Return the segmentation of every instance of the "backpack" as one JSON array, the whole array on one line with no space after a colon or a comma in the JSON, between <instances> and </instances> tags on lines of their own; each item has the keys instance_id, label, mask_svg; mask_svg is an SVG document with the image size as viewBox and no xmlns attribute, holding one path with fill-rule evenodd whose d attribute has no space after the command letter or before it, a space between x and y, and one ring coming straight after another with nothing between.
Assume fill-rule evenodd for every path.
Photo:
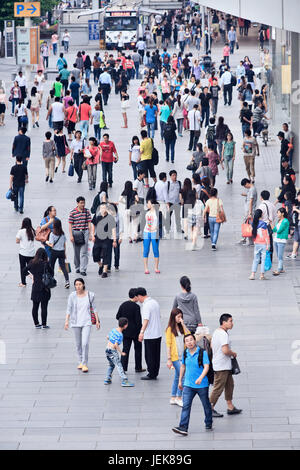
<instances>
[{"instance_id":1,"label":"backpack","mask_svg":"<svg viewBox=\"0 0 300 470\"><path fill-rule=\"evenodd\" d=\"M179 183L179 191L181 191L181 185L182 187L181 182L182 181L177 181L179 180L176 181ZM168 191L169 193L170 185L170 181L168 181L168 186L167 184Z\"/></svg>"},{"instance_id":2,"label":"backpack","mask_svg":"<svg viewBox=\"0 0 300 470\"><path fill-rule=\"evenodd\" d=\"M232 86L236 86L237 84L237 78L236 76L232 74L231 77L231 84Z\"/></svg>"},{"instance_id":3,"label":"backpack","mask_svg":"<svg viewBox=\"0 0 300 470\"><path fill-rule=\"evenodd\" d=\"M153 138L152 140L151 138L153 148L152 151L152 159L153 165L158 165L159 161L159 154L157 150L154 146Z\"/></svg>"},{"instance_id":4,"label":"backpack","mask_svg":"<svg viewBox=\"0 0 300 470\"><path fill-rule=\"evenodd\" d=\"M216 135L216 126L214 125L209 125L207 131L206 138L208 142L212 142L215 141Z\"/></svg>"},{"instance_id":5,"label":"backpack","mask_svg":"<svg viewBox=\"0 0 300 470\"><path fill-rule=\"evenodd\" d=\"M199 349L198 359L198 363L199 367L204 367L203 362L203 357L204 351L206 351L210 362L209 366L209 370L206 376L208 379L209 384L212 385L214 382L214 372L212 366L212 351L210 347L209 343L206 337L203 338L204 348L203 348L199 346L200 350ZM184 360L186 360L187 352L186 353L187 350L185 348L183 355Z\"/></svg>"},{"instance_id":6,"label":"backpack","mask_svg":"<svg viewBox=\"0 0 300 470\"><path fill-rule=\"evenodd\" d=\"M164 56L163 60L163 64L164 64L168 65L170 60L170 58L168 54L166 53Z\"/></svg>"},{"instance_id":7,"label":"backpack","mask_svg":"<svg viewBox=\"0 0 300 470\"><path fill-rule=\"evenodd\" d=\"M173 129L173 124L166 124L164 131L164 136L167 140L171 138L174 134Z\"/></svg>"}]
</instances>

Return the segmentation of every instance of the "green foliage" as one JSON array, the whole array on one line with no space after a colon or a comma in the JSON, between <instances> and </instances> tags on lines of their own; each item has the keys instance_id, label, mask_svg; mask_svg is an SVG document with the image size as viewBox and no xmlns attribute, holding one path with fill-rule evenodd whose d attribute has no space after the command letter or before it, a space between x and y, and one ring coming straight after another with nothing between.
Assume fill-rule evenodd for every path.
<instances>
[{"instance_id":1,"label":"green foliage","mask_svg":"<svg viewBox=\"0 0 300 470\"><path fill-rule=\"evenodd\" d=\"M0 1L0 30L3 31L4 27L4 20L10 20L15 19L16 21L16 25L23 25L23 19L18 19L17 21L14 17L14 0L4 0ZM41 14L44 15L49 11L50 11L58 4L60 0L42 0L40 1L41 5Z\"/></svg>"}]
</instances>

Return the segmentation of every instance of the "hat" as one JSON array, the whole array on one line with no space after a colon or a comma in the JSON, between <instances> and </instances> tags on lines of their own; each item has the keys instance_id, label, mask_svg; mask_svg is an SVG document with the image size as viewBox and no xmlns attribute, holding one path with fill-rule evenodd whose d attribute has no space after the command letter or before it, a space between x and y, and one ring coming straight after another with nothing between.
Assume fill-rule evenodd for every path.
<instances>
[{"instance_id":1,"label":"hat","mask_svg":"<svg viewBox=\"0 0 300 470\"><path fill-rule=\"evenodd\" d=\"M276 135L279 137L280 137L284 138L285 136L286 135L282 132L280 132Z\"/></svg>"}]
</instances>

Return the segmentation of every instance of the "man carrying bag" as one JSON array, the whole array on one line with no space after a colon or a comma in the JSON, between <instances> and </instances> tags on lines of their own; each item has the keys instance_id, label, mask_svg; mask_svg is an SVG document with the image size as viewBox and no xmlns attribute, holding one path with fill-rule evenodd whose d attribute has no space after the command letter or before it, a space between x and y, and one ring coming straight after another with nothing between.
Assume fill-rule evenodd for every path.
<instances>
[{"instance_id":1,"label":"man carrying bag","mask_svg":"<svg viewBox=\"0 0 300 470\"><path fill-rule=\"evenodd\" d=\"M88 244L89 240L92 240L91 229L91 215L88 209L85 208L85 198L81 196L76 199L77 207L70 212L69 219L69 226L70 240L73 244L74 250L74 262L76 273L81 273L81 275L86 276L86 272L88 263Z\"/></svg>"}]
</instances>

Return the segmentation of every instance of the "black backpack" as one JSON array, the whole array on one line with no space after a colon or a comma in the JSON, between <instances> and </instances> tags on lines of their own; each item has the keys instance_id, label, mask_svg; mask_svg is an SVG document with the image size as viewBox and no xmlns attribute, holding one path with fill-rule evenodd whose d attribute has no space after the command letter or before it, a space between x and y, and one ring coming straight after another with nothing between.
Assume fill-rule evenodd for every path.
<instances>
[{"instance_id":1,"label":"black backpack","mask_svg":"<svg viewBox=\"0 0 300 470\"><path fill-rule=\"evenodd\" d=\"M231 77L231 84L232 86L236 86L237 84L237 78L236 76L232 74Z\"/></svg>"},{"instance_id":2,"label":"black backpack","mask_svg":"<svg viewBox=\"0 0 300 470\"><path fill-rule=\"evenodd\" d=\"M216 135L216 126L214 125L209 125L207 130L207 134L206 135L207 141L211 143L211 142L215 141Z\"/></svg>"},{"instance_id":3,"label":"black backpack","mask_svg":"<svg viewBox=\"0 0 300 470\"><path fill-rule=\"evenodd\" d=\"M182 187L181 182L182 181L177 180L177 181L179 184L179 191L181 191L181 185ZM168 186L167 184L168 190L169 193L170 185L170 181L168 181Z\"/></svg>"},{"instance_id":4,"label":"black backpack","mask_svg":"<svg viewBox=\"0 0 300 470\"><path fill-rule=\"evenodd\" d=\"M206 376L207 376L209 384L212 385L214 382L214 372L212 366L212 351L210 347L209 343L206 337L203 338L204 345L204 349L199 346L198 363L199 367L204 367L203 362L203 355L204 351L206 351L210 362L209 366L209 370ZM184 360L186 360L187 351L185 348L183 355Z\"/></svg>"},{"instance_id":5,"label":"black backpack","mask_svg":"<svg viewBox=\"0 0 300 470\"><path fill-rule=\"evenodd\" d=\"M157 150L154 146L154 144L153 139L151 139L153 147L152 152L152 159L153 165L158 165L159 161L159 154Z\"/></svg>"}]
</instances>

